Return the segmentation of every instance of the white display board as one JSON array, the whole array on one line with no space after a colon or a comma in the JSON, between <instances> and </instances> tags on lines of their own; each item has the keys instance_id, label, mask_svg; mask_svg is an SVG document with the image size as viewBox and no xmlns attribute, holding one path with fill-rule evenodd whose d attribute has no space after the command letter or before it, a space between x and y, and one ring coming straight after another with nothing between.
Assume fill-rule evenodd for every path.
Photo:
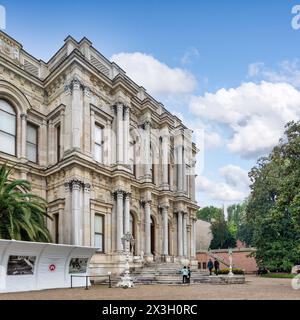
<instances>
[{"instance_id":1,"label":"white display board","mask_svg":"<svg viewBox=\"0 0 300 320\"><path fill-rule=\"evenodd\" d=\"M26 242L10 240L0 240L0 293L9 292L16 292L60 288L69 288L71 284L71 275L77 275L84 276L88 275L88 268L91 258L97 250L96 248L65 245L60 245L45 243ZM73 287L83 287L86 283L85 277L73 277Z\"/></svg>"}]
</instances>

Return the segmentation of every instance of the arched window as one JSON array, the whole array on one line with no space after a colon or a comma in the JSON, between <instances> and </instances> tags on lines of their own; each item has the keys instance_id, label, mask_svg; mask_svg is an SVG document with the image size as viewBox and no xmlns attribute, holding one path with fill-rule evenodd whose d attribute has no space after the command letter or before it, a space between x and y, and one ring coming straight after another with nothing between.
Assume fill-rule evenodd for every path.
<instances>
[{"instance_id":1,"label":"arched window","mask_svg":"<svg viewBox=\"0 0 300 320\"><path fill-rule=\"evenodd\" d=\"M4 100L0 99L0 151L7 153L7 154L16 155L16 113L14 109L9 103Z\"/></svg>"}]
</instances>

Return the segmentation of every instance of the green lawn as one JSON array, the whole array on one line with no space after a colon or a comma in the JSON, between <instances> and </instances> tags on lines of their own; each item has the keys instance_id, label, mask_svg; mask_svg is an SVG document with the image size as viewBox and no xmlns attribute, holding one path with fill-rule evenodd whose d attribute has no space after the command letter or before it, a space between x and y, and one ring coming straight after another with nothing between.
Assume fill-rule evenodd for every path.
<instances>
[{"instance_id":1,"label":"green lawn","mask_svg":"<svg viewBox=\"0 0 300 320\"><path fill-rule=\"evenodd\" d=\"M262 277L269 278L289 278L291 279L295 277L295 275L286 273L267 273L269 274L262 275Z\"/></svg>"}]
</instances>

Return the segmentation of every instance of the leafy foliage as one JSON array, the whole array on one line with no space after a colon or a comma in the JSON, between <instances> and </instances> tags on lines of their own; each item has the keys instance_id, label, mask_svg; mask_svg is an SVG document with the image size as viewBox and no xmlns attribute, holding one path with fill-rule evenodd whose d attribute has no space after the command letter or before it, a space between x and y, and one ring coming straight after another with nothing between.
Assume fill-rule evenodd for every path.
<instances>
[{"instance_id":1,"label":"leafy foliage","mask_svg":"<svg viewBox=\"0 0 300 320\"><path fill-rule=\"evenodd\" d=\"M232 248L236 247L236 240L230 231L227 223L224 218L222 218L213 222L211 226L211 230L212 232L213 238L210 245L210 249L225 249Z\"/></svg>"},{"instance_id":2,"label":"leafy foliage","mask_svg":"<svg viewBox=\"0 0 300 320\"><path fill-rule=\"evenodd\" d=\"M218 220L223 217L223 213L222 209L214 207L215 206L211 206L209 207L205 207L199 210L197 214L197 218L204 221L211 222L212 219L217 220Z\"/></svg>"},{"instance_id":3,"label":"leafy foliage","mask_svg":"<svg viewBox=\"0 0 300 320\"><path fill-rule=\"evenodd\" d=\"M251 194L246 208L247 220L250 225L253 226L253 243L257 250L255 254L258 265L277 272L289 272L293 266L300 263L300 122L289 122L286 127L285 137L280 141L279 145L275 147L269 156L259 160L256 167L252 169L249 175L252 181L251 190Z\"/></svg>"},{"instance_id":4,"label":"leafy foliage","mask_svg":"<svg viewBox=\"0 0 300 320\"><path fill-rule=\"evenodd\" d=\"M241 240L243 242L248 246L252 246L253 232L253 227L251 224L247 219L246 208L247 208L248 200L244 202L239 204L235 204L231 206L229 206L227 210L228 212L228 219L229 229L230 231L234 236L237 240Z\"/></svg>"},{"instance_id":5,"label":"leafy foliage","mask_svg":"<svg viewBox=\"0 0 300 320\"><path fill-rule=\"evenodd\" d=\"M17 180L9 181L12 170L7 168L6 163L0 167L0 238L5 239L10 239L41 242L50 242L51 240L50 234L45 226L45 217L48 217L46 213L46 204L45 200L31 193L31 186L29 182L25 180Z\"/></svg>"}]
</instances>

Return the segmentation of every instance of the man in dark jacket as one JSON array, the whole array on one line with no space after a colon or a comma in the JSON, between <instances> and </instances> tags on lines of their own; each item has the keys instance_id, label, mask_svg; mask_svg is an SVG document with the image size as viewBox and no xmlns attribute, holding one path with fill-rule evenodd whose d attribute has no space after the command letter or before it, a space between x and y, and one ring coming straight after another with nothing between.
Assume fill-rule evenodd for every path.
<instances>
[{"instance_id":1,"label":"man in dark jacket","mask_svg":"<svg viewBox=\"0 0 300 320\"><path fill-rule=\"evenodd\" d=\"M218 275L219 270L220 266L219 261L217 260L215 260L214 263L215 274Z\"/></svg>"},{"instance_id":2,"label":"man in dark jacket","mask_svg":"<svg viewBox=\"0 0 300 320\"><path fill-rule=\"evenodd\" d=\"M208 270L209 268L210 276L212 275L212 272L214 265L211 259L209 259L207 266Z\"/></svg>"}]
</instances>

